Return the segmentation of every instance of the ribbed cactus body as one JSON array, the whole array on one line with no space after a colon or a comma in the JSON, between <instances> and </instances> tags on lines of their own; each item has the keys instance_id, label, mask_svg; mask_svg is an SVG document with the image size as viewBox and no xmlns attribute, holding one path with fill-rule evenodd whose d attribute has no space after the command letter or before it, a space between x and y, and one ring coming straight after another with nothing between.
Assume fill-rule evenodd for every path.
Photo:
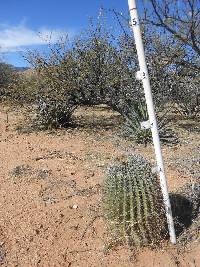
<instances>
[{"instance_id":1,"label":"ribbed cactus body","mask_svg":"<svg viewBox=\"0 0 200 267\"><path fill-rule=\"evenodd\" d=\"M130 244L139 246L147 244L153 244L159 242L166 233L166 222L161 191L159 183L155 174L153 174L149 163L141 156L134 155L128 157L127 161L109 167L108 169L106 178L104 184L104 189L103 206L106 220L113 235L117 240L128 242Z\"/></svg>"}]
</instances>

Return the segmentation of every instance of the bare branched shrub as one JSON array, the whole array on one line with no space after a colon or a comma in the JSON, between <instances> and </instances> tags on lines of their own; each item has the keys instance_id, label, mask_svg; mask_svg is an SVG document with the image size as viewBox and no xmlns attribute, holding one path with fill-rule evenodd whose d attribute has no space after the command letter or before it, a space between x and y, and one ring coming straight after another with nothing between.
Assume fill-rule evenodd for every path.
<instances>
[{"instance_id":1,"label":"bare branched shrub","mask_svg":"<svg viewBox=\"0 0 200 267\"><path fill-rule=\"evenodd\" d=\"M199 25L200 13L200 2L195 0L194 1L186 0L181 2L177 0L169 0L165 1L155 0L150 0L145 3L144 22L146 27L152 31L152 36L151 40L156 40L156 34L160 35L159 41L160 45L156 47L158 57L161 63L166 66L165 74L168 74L168 79L170 82L170 89L168 92L167 96L169 100L177 105L186 117L195 117L199 116L200 106L199 102L200 95L199 91L200 83L199 79L200 65L199 57L200 53L200 29Z\"/></svg>"},{"instance_id":2,"label":"bare branched shrub","mask_svg":"<svg viewBox=\"0 0 200 267\"><path fill-rule=\"evenodd\" d=\"M200 29L199 25L200 13L200 4L198 0L192 0L194 1L187 0L183 1L173 0L168 0L164 1L160 0L150 0L146 1L145 20L149 27L153 27L156 31L158 30L161 34L166 36L170 39L180 44L180 47L184 48L187 53L186 57L173 57L173 63L180 66L186 67L193 70L200 71L199 59L200 51ZM167 57L170 61L172 58L170 52Z\"/></svg>"}]
</instances>

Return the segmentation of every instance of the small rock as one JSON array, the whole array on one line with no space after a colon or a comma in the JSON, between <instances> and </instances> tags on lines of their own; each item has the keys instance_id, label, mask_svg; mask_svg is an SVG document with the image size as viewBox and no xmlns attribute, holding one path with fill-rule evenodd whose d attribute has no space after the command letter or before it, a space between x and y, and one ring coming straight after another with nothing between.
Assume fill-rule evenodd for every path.
<instances>
[{"instance_id":1,"label":"small rock","mask_svg":"<svg viewBox=\"0 0 200 267\"><path fill-rule=\"evenodd\" d=\"M44 157L42 156L38 156L40 157L36 157L35 160L38 161L44 159Z\"/></svg>"},{"instance_id":2,"label":"small rock","mask_svg":"<svg viewBox=\"0 0 200 267\"><path fill-rule=\"evenodd\" d=\"M72 207L73 209L77 209L78 207L78 205L73 205Z\"/></svg>"},{"instance_id":3,"label":"small rock","mask_svg":"<svg viewBox=\"0 0 200 267\"><path fill-rule=\"evenodd\" d=\"M36 229L35 231L37 235L40 233L39 229Z\"/></svg>"}]
</instances>

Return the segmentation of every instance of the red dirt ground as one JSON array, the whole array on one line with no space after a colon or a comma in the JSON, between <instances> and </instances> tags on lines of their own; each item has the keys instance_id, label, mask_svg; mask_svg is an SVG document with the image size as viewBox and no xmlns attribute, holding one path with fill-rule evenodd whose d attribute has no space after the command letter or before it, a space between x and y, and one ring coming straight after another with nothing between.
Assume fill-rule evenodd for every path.
<instances>
[{"instance_id":1,"label":"red dirt ground","mask_svg":"<svg viewBox=\"0 0 200 267\"><path fill-rule=\"evenodd\" d=\"M49 266L96 267L100 266L121 267L136 266L140 267L165 266L195 267L200 266L200 242L195 241L184 247L180 245L172 246L166 243L159 249L149 249L149 248L133 250L123 246L119 246L108 249L109 240L106 233L105 224L101 216L101 187L104 176L105 166L115 158L131 152L140 153L151 160L154 158L152 147L139 146L116 135L118 128L112 125L118 125L120 120L116 114L110 111L102 109L80 111L79 118L84 124L77 128L52 132L19 133L16 128L22 118L20 111L9 112L8 123L5 108L0 111L0 177L1 181L0 186L0 265L5 266L25 267L34 266L44 267ZM164 146L163 151L166 162L166 167L170 190L174 190L188 182L190 178L171 167L171 158L175 155L192 153L193 148L197 146L198 134L188 134L190 142L173 147Z\"/></svg>"}]
</instances>

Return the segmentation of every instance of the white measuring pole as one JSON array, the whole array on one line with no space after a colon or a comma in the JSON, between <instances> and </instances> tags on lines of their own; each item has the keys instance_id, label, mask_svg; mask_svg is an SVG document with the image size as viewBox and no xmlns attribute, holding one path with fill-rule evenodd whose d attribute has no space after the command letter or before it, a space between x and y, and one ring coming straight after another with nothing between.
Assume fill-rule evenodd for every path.
<instances>
[{"instance_id":1,"label":"white measuring pole","mask_svg":"<svg viewBox=\"0 0 200 267\"><path fill-rule=\"evenodd\" d=\"M151 128L152 135L157 164L157 169L159 173L161 186L163 197L165 207L168 226L170 237L171 242L174 244L176 243L176 238L173 219L172 214L170 201L169 196L167 183L165 173L163 159L161 149L159 136L156 117L154 107L150 83L147 66L145 58L144 48L142 40L142 34L141 36L140 26L137 9L136 2L135 0L128 0L129 9L131 18L131 26L134 34L140 70L136 74L136 78L142 81L143 85L149 118L149 123L143 123L144 128Z\"/></svg>"}]
</instances>

